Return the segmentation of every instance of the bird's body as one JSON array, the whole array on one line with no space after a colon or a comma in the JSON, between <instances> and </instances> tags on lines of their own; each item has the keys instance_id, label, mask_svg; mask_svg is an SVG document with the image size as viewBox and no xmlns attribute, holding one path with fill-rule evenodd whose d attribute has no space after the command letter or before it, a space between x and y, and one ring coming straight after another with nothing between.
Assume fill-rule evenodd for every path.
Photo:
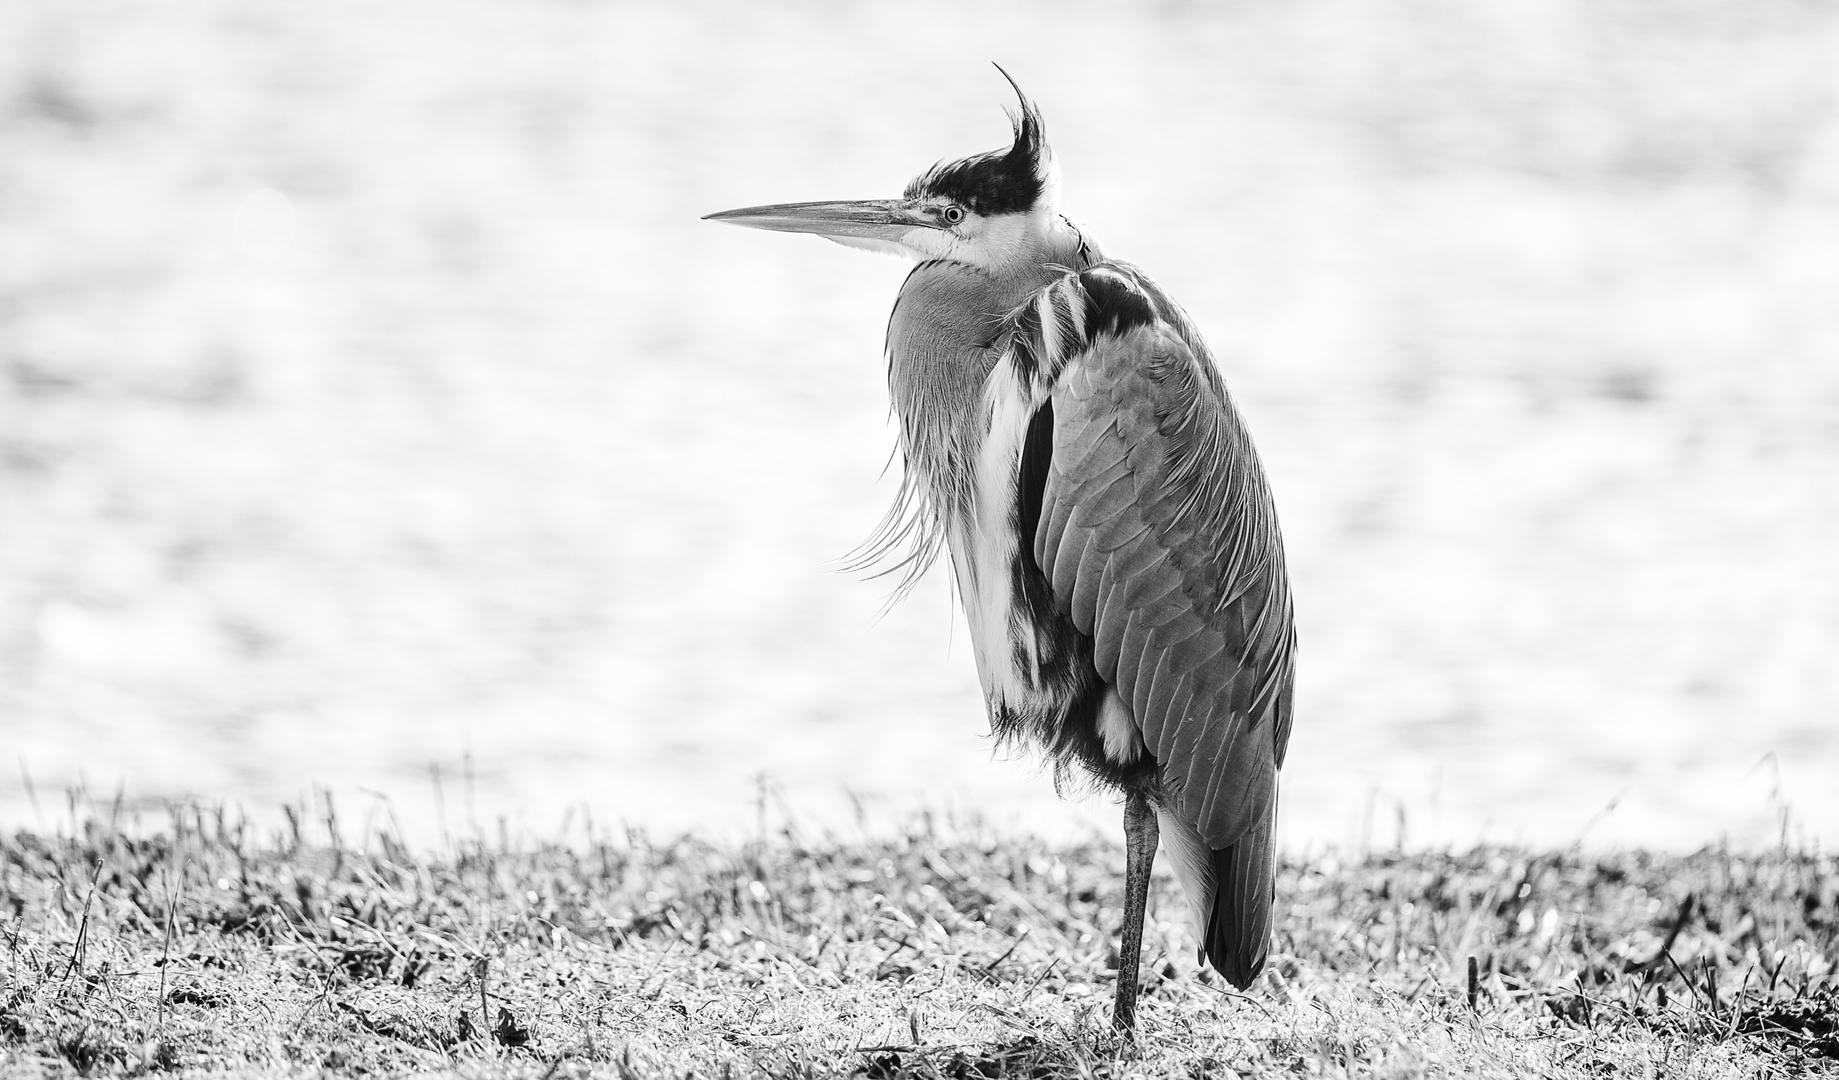
<instances>
[{"instance_id":1,"label":"bird's body","mask_svg":"<svg viewBox=\"0 0 1839 1080\"><path fill-rule=\"evenodd\" d=\"M849 244L906 251L922 260L903 285L888 327L889 379L906 468L902 498L883 533L885 547L907 546L908 569L920 572L942 546L949 550L993 731L1001 738L1038 745L1062 773L1084 774L1125 794L1128 869L1116 1021L1128 1029L1134 1021L1138 951L1149 866L1159 836L1168 847L1210 962L1237 986L1246 987L1263 966L1270 936L1276 782L1290 728L1294 642L1290 597L1272 500L1246 430L1194 325L1166 294L1136 267L1110 260L1057 207L1057 180L1034 107L1024 99L1014 147L936 167L913 182L902 201L755 207L714 216L757 227L818 233Z\"/></svg>"}]
</instances>

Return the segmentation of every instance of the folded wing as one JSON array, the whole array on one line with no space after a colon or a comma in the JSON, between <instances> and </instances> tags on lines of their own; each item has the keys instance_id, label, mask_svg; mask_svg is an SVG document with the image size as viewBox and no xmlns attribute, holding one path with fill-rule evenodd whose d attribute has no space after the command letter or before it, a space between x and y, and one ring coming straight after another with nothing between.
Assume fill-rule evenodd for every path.
<instances>
[{"instance_id":1,"label":"folded wing","mask_svg":"<svg viewBox=\"0 0 1839 1080\"><path fill-rule=\"evenodd\" d=\"M1023 524L1033 523L1033 557L1057 608L1091 639L1098 676L1118 691L1157 765L1163 802L1209 849L1212 902L1207 951L1221 971L1239 983L1255 976L1268 941L1276 780L1290 731L1295 639L1290 595L1272 499L1245 426L1187 316L1147 277L1126 264L1107 263L1062 279L1015 316L1014 368L1036 403L1018 494Z\"/></svg>"}]
</instances>

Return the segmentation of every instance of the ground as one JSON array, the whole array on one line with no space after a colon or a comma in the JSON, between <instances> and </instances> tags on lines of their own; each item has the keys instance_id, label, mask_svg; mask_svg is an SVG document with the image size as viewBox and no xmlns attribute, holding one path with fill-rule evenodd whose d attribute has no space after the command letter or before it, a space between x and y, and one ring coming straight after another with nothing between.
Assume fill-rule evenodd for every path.
<instances>
[{"instance_id":1,"label":"ground","mask_svg":"<svg viewBox=\"0 0 1839 1080\"><path fill-rule=\"evenodd\" d=\"M9 1075L451 1073L472 1076L1289 1076L1839 1076L1839 866L1818 852L1705 850L1685 857L1632 852L1524 851L1314 853L1284 858L1276 945L1266 974L1244 995L1197 967L1176 884L1159 873L1146 940L1141 1034L1133 1046L1108 1030L1124 854L1117 844L1057 845L924 818L894 838L811 836L790 825L730 847L627 833L572 847L475 837L435 854L410 851L385 832L360 845L341 840L336 813L259 842L234 815L189 808L136 837L92 821L75 836L20 833L0 843L0 929L8 953L0 993L0 1071Z\"/></svg>"}]
</instances>

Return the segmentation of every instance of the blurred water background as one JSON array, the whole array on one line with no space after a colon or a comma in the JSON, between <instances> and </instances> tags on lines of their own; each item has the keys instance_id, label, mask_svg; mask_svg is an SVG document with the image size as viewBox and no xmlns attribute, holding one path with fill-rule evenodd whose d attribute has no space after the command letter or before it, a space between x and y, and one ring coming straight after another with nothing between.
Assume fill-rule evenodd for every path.
<instances>
[{"instance_id":1,"label":"blurred water background","mask_svg":"<svg viewBox=\"0 0 1839 1080\"><path fill-rule=\"evenodd\" d=\"M1171 288L1207 332L1274 477L1300 607L1301 685L1283 805L1286 844L1509 841L1697 846L1839 835L1839 7L1786 0L1442 1L869 6L829 2L308 2L9 0L0 12L0 828L57 824L70 786L144 807L186 792L264 813L325 788L350 822L392 815L423 842L498 821L545 836L615 823L731 834L754 828L759 774L772 778L773 810L830 829L924 805L1051 833L1117 828L1104 799L1061 803L1037 766L992 756L968 650L941 573L883 617L889 586L834 571L893 495L880 334L905 265L822 243L700 223L705 212L774 200L892 196L925 165L1006 141L999 59L1043 105L1073 214Z\"/></svg>"}]
</instances>

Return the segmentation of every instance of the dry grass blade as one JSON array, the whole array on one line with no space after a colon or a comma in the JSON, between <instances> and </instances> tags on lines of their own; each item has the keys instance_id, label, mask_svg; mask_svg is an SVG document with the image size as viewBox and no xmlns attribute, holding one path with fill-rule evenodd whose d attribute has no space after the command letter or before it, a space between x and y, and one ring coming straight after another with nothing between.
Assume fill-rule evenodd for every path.
<instances>
[{"instance_id":1,"label":"dry grass blade","mask_svg":"<svg viewBox=\"0 0 1839 1080\"><path fill-rule=\"evenodd\" d=\"M158 994L158 1004L157 1028L163 1036L165 1028L165 1014L167 981L171 960L171 942L177 904L177 891L175 887L169 898L165 921L160 962L160 980Z\"/></svg>"},{"instance_id":2,"label":"dry grass blade","mask_svg":"<svg viewBox=\"0 0 1839 1080\"><path fill-rule=\"evenodd\" d=\"M102 859L97 859L85 898L77 936L73 946L71 957L60 981L67 981L73 969L82 972L85 966L89 936L90 922L95 894L99 884L104 865Z\"/></svg>"}]
</instances>

